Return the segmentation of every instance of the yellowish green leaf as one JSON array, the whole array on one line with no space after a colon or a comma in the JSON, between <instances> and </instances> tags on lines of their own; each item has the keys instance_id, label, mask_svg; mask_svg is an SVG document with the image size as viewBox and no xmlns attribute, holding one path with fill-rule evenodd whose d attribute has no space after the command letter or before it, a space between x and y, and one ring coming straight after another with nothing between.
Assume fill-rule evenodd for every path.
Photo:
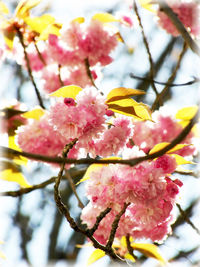
<instances>
[{"instance_id":1,"label":"yellowish green leaf","mask_svg":"<svg viewBox=\"0 0 200 267\"><path fill-rule=\"evenodd\" d=\"M195 106L187 107L185 107L181 109L177 112L175 117L177 118L175 119L186 120L190 120L194 117L198 110L198 106L196 104Z\"/></svg>"},{"instance_id":2,"label":"yellowish green leaf","mask_svg":"<svg viewBox=\"0 0 200 267\"><path fill-rule=\"evenodd\" d=\"M93 20L97 20L103 23L113 22L117 22L120 21L120 20L116 18L116 17L111 14L107 13L99 13L95 14L92 18Z\"/></svg>"},{"instance_id":3,"label":"yellowish green leaf","mask_svg":"<svg viewBox=\"0 0 200 267\"><path fill-rule=\"evenodd\" d=\"M62 87L49 95L51 96L58 97L71 98L75 99L79 92L82 91L82 88L78 86L74 85L68 85L70 86L66 86Z\"/></svg>"},{"instance_id":4,"label":"yellowish green leaf","mask_svg":"<svg viewBox=\"0 0 200 267\"><path fill-rule=\"evenodd\" d=\"M163 142L158 144L157 144L150 150L149 154L152 154L159 151L164 148L170 144L169 142ZM173 148L166 152L167 154L172 153L176 151L181 149L186 146L188 146L191 144L177 144L177 145L173 147Z\"/></svg>"},{"instance_id":5,"label":"yellowish green leaf","mask_svg":"<svg viewBox=\"0 0 200 267\"><path fill-rule=\"evenodd\" d=\"M126 253L124 256L124 258L133 262L137 261L135 259L130 253Z\"/></svg>"},{"instance_id":6,"label":"yellowish green leaf","mask_svg":"<svg viewBox=\"0 0 200 267\"><path fill-rule=\"evenodd\" d=\"M39 17L28 17L24 19L25 23L30 26L31 30L36 32L38 33L42 33L49 25L50 24L54 23L55 22L55 18L52 16L48 14L45 14Z\"/></svg>"},{"instance_id":7,"label":"yellowish green leaf","mask_svg":"<svg viewBox=\"0 0 200 267\"><path fill-rule=\"evenodd\" d=\"M74 23L72 22L78 22L80 24L85 22L85 18L83 17L78 17L74 19L70 22Z\"/></svg>"},{"instance_id":8,"label":"yellowish green leaf","mask_svg":"<svg viewBox=\"0 0 200 267\"><path fill-rule=\"evenodd\" d=\"M42 108L38 107L40 108L36 108L30 111L26 112L22 115L21 116L25 118L30 119L40 120L40 119L45 113L45 112Z\"/></svg>"},{"instance_id":9,"label":"yellowish green leaf","mask_svg":"<svg viewBox=\"0 0 200 267\"><path fill-rule=\"evenodd\" d=\"M140 104L135 106L134 108L136 113L136 115L144 120L152 120L151 116L151 112L148 106L144 104L140 103Z\"/></svg>"},{"instance_id":10,"label":"yellowish green leaf","mask_svg":"<svg viewBox=\"0 0 200 267\"><path fill-rule=\"evenodd\" d=\"M87 169L83 177L82 178L76 185L80 184L80 183L85 181L91 178L91 176L90 176L92 172L99 168L101 168L107 164L91 164Z\"/></svg>"},{"instance_id":11,"label":"yellowish green leaf","mask_svg":"<svg viewBox=\"0 0 200 267\"><path fill-rule=\"evenodd\" d=\"M191 174L192 176L193 172L192 170L188 170L183 168L180 166L179 165L176 169L176 171L181 173L182 174L187 174L185 175Z\"/></svg>"},{"instance_id":12,"label":"yellowish green leaf","mask_svg":"<svg viewBox=\"0 0 200 267\"><path fill-rule=\"evenodd\" d=\"M120 243L122 246L122 247L126 248L127 246L126 238L127 237L123 236L120 241ZM131 237L129 238L130 242L133 242L133 237Z\"/></svg>"},{"instance_id":13,"label":"yellowish green leaf","mask_svg":"<svg viewBox=\"0 0 200 267\"><path fill-rule=\"evenodd\" d=\"M7 170L3 170L0 174L1 179L8 181L14 182L18 183L21 187L30 187L30 184L28 184L25 178L22 173L18 172L15 172L11 169L5 169Z\"/></svg>"},{"instance_id":14,"label":"yellowish green leaf","mask_svg":"<svg viewBox=\"0 0 200 267\"><path fill-rule=\"evenodd\" d=\"M17 6L15 12L15 16L20 18L24 18L28 16L29 16L29 11L36 6L42 1L40 0L21 0Z\"/></svg>"},{"instance_id":15,"label":"yellowish green leaf","mask_svg":"<svg viewBox=\"0 0 200 267\"><path fill-rule=\"evenodd\" d=\"M165 264L166 264L166 260L162 257L159 251L158 247L152 244L133 243L132 242L131 247L135 250L137 250L144 254L144 255L148 257L152 257L158 260L160 263Z\"/></svg>"},{"instance_id":16,"label":"yellowish green leaf","mask_svg":"<svg viewBox=\"0 0 200 267\"><path fill-rule=\"evenodd\" d=\"M141 90L129 88L121 87L117 88L116 88L112 90L111 90L107 96L107 100L106 102L108 103L122 99L129 98L136 95L141 95L145 94L145 92Z\"/></svg>"},{"instance_id":17,"label":"yellowish green leaf","mask_svg":"<svg viewBox=\"0 0 200 267\"><path fill-rule=\"evenodd\" d=\"M7 14L5 15L9 14L9 10L5 4L1 1L0 2L0 13L3 14Z\"/></svg>"},{"instance_id":18,"label":"yellowish green leaf","mask_svg":"<svg viewBox=\"0 0 200 267\"><path fill-rule=\"evenodd\" d=\"M13 32L9 32L5 30L3 30L4 35L3 35L5 43L11 51L13 48L13 43L15 35L16 34L12 31Z\"/></svg>"},{"instance_id":19,"label":"yellowish green leaf","mask_svg":"<svg viewBox=\"0 0 200 267\"><path fill-rule=\"evenodd\" d=\"M8 143L8 147L15 150L20 151L21 151L21 150L17 144L16 144L15 140L15 136L9 136ZM26 158L22 156L16 156L18 155L14 156L13 157L13 161L17 164L22 165L26 165L28 161L27 158Z\"/></svg>"},{"instance_id":20,"label":"yellowish green leaf","mask_svg":"<svg viewBox=\"0 0 200 267\"><path fill-rule=\"evenodd\" d=\"M171 154L169 155L173 156L176 160L177 165L190 164L196 164L194 162L186 160L185 158L177 154Z\"/></svg>"},{"instance_id":21,"label":"yellowish green leaf","mask_svg":"<svg viewBox=\"0 0 200 267\"><path fill-rule=\"evenodd\" d=\"M97 249L93 251L89 258L87 262L87 266L88 266L95 262L99 259L105 256L106 255L105 252L100 249Z\"/></svg>"},{"instance_id":22,"label":"yellowish green leaf","mask_svg":"<svg viewBox=\"0 0 200 267\"><path fill-rule=\"evenodd\" d=\"M51 24L47 27L45 29L40 35L38 39L38 41L43 40L47 40L49 35L49 34L53 34L59 36L60 36L60 29L62 28L62 24L60 23L55 23Z\"/></svg>"},{"instance_id":23,"label":"yellowish green leaf","mask_svg":"<svg viewBox=\"0 0 200 267\"><path fill-rule=\"evenodd\" d=\"M156 11L156 9L152 7L154 6L151 4L152 0L139 0L140 5L144 8L151 12L155 13Z\"/></svg>"}]
</instances>

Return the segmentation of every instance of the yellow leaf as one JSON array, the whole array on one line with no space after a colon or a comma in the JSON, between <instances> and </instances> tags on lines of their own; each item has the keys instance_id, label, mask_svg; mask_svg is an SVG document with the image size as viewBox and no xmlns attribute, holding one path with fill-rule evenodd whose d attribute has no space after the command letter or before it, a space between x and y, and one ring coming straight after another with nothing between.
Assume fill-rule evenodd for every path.
<instances>
[{"instance_id":1,"label":"yellow leaf","mask_svg":"<svg viewBox=\"0 0 200 267\"><path fill-rule=\"evenodd\" d=\"M188 170L183 168L180 166L179 165L176 169L176 171L182 173L183 174L187 174L185 175L190 174L191 174L192 176L193 172L192 170Z\"/></svg>"},{"instance_id":2,"label":"yellow leaf","mask_svg":"<svg viewBox=\"0 0 200 267\"><path fill-rule=\"evenodd\" d=\"M9 14L9 10L5 4L1 1L0 2L0 13L7 14Z\"/></svg>"},{"instance_id":3,"label":"yellow leaf","mask_svg":"<svg viewBox=\"0 0 200 267\"><path fill-rule=\"evenodd\" d=\"M36 31L34 32L42 33L49 25L50 24L54 23L55 22L55 18L52 16L48 14L45 14L39 17L28 17L24 19L25 23L30 26L31 30Z\"/></svg>"},{"instance_id":4,"label":"yellow leaf","mask_svg":"<svg viewBox=\"0 0 200 267\"><path fill-rule=\"evenodd\" d=\"M161 255L159 251L158 247L152 244L133 243L132 242L131 247L135 250L137 250L144 254L144 255L148 257L152 257L158 260L159 261L161 262L159 263L165 264L166 262L162 256Z\"/></svg>"},{"instance_id":5,"label":"yellow leaf","mask_svg":"<svg viewBox=\"0 0 200 267\"><path fill-rule=\"evenodd\" d=\"M38 5L41 1L42 0L21 0L17 6L15 12L15 16L20 18L24 18L28 16L29 14L30 9L31 9Z\"/></svg>"},{"instance_id":6,"label":"yellow leaf","mask_svg":"<svg viewBox=\"0 0 200 267\"><path fill-rule=\"evenodd\" d=\"M111 14L107 13L99 13L95 14L92 18L93 20L97 20L103 23L113 22L117 22L120 21L120 20L116 18L116 17Z\"/></svg>"},{"instance_id":7,"label":"yellow leaf","mask_svg":"<svg viewBox=\"0 0 200 267\"><path fill-rule=\"evenodd\" d=\"M121 34L119 33L121 32L118 32L114 35L116 36L118 41L124 43L124 40Z\"/></svg>"},{"instance_id":8,"label":"yellow leaf","mask_svg":"<svg viewBox=\"0 0 200 267\"><path fill-rule=\"evenodd\" d=\"M78 22L80 24L85 22L85 18L83 17L78 17L74 19L70 22L74 23L72 22Z\"/></svg>"},{"instance_id":9,"label":"yellow leaf","mask_svg":"<svg viewBox=\"0 0 200 267\"><path fill-rule=\"evenodd\" d=\"M185 120L190 120L194 117L198 110L198 106L196 104L195 106L187 107L185 107L181 109L177 112L175 116L177 120L178 119Z\"/></svg>"},{"instance_id":10,"label":"yellow leaf","mask_svg":"<svg viewBox=\"0 0 200 267\"><path fill-rule=\"evenodd\" d=\"M130 253L126 253L124 256L124 258L133 262L137 261L135 259Z\"/></svg>"},{"instance_id":11,"label":"yellow leaf","mask_svg":"<svg viewBox=\"0 0 200 267\"><path fill-rule=\"evenodd\" d=\"M150 110L147 105L143 104L140 103L140 105L136 105L134 108L136 113L138 117L142 118L144 120L151 120L152 122L151 114Z\"/></svg>"},{"instance_id":12,"label":"yellow leaf","mask_svg":"<svg viewBox=\"0 0 200 267\"><path fill-rule=\"evenodd\" d=\"M87 266L88 266L95 262L99 259L105 256L106 255L105 252L100 249L97 249L93 251L89 258L87 262Z\"/></svg>"},{"instance_id":13,"label":"yellow leaf","mask_svg":"<svg viewBox=\"0 0 200 267\"><path fill-rule=\"evenodd\" d=\"M150 150L149 154L152 154L159 151L170 144L169 142L164 142L157 144ZM186 146L188 146L191 144L177 144L177 145L165 153L168 153L166 154L172 153L180 149L181 149Z\"/></svg>"},{"instance_id":14,"label":"yellow leaf","mask_svg":"<svg viewBox=\"0 0 200 267\"><path fill-rule=\"evenodd\" d=\"M186 160L185 158L177 154L171 154L171 156L173 156L176 160L177 165L190 164L196 164L194 162Z\"/></svg>"},{"instance_id":15,"label":"yellow leaf","mask_svg":"<svg viewBox=\"0 0 200 267\"><path fill-rule=\"evenodd\" d=\"M153 0L139 0L140 5L144 8L151 12L156 13L156 10L153 8L151 7L154 5L150 4L152 1Z\"/></svg>"},{"instance_id":16,"label":"yellow leaf","mask_svg":"<svg viewBox=\"0 0 200 267\"><path fill-rule=\"evenodd\" d=\"M77 95L81 90L82 92L82 88L78 86L74 85L68 85L70 86L66 86L62 87L49 95L51 96L58 97L71 98L75 99Z\"/></svg>"},{"instance_id":17,"label":"yellow leaf","mask_svg":"<svg viewBox=\"0 0 200 267\"><path fill-rule=\"evenodd\" d=\"M0 251L0 258L5 259L6 259L5 255Z\"/></svg>"},{"instance_id":18,"label":"yellow leaf","mask_svg":"<svg viewBox=\"0 0 200 267\"><path fill-rule=\"evenodd\" d=\"M101 168L107 164L91 164L87 169L83 177L82 178L76 185L80 184L80 183L85 181L91 178L90 176L91 172L95 171L97 168Z\"/></svg>"},{"instance_id":19,"label":"yellow leaf","mask_svg":"<svg viewBox=\"0 0 200 267\"><path fill-rule=\"evenodd\" d=\"M4 35L3 35L5 43L8 47L8 48L12 50L13 48L13 43L15 35L16 34L12 31L13 32L9 32L5 30L3 30Z\"/></svg>"},{"instance_id":20,"label":"yellow leaf","mask_svg":"<svg viewBox=\"0 0 200 267\"><path fill-rule=\"evenodd\" d=\"M62 28L62 24L60 23L55 23L51 24L47 27L46 28L40 35L38 39L38 41L43 40L47 40L49 35L49 34L53 34L59 36L60 34L60 29Z\"/></svg>"},{"instance_id":21,"label":"yellow leaf","mask_svg":"<svg viewBox=\"0 0 200 267\"><path fill-rule=\"evenodd\" d=\"M127 246L126 238L127 237L123 236L120 241L120 243L122 246L122 247L126 248ZM133 237L130 236L129 238L130 242L133 242Z\"/></svg>"},{"instance_id":22,"label":"yellow leaf","mask_svg":"<svg viewBox=\"0 0 200 267\"><path fill-rule=\"evenodd\" d=\"M112 90L111 90L107 96L107 101L106 101L107 103L122 99L128 98L132 96L138 95L142 95L146 93L145 92L141 90L129 88L121 87L117 88L116 88Z\"/></svg>"},{"instance_id":23,"label":"yellow leaf","mask_svg":"<svg viewBox=\"0 0 200 267\"><path fill-rule=\"evenodd\" d=\"M22 173L16 171L16 172L11 169L7 169L0 172L0 178L4 180L18 183L21 187L30 187Z\"/></svg>"},{"instance_id":24,"label":"yellow leaf","mask_svg":"<svg viewBox=\"0 0 200 267\"><path fill-rule=\"evenodd\" d=\"M8 147L18 151L22 151L21 150L17 144L15 142L15 136L9 136L8 143ZM14 160L13 161L17 164L22 165L26 165L28 161L27 158L26 158L22 156L13 156Z\"/></svg>"},{"instance_id":25,"label":"yellow leaf","mask_svg":"<svg viewBox=\"0 0 200 267\"><path fill-rule=\"evenodd\" d=\"M45 112L42 108L38 107L40 108L36 108L30 111L23 113L21 116L25 118L30 119L40 120L40 119L45 113Z\"/></svg>"}]
</instances>

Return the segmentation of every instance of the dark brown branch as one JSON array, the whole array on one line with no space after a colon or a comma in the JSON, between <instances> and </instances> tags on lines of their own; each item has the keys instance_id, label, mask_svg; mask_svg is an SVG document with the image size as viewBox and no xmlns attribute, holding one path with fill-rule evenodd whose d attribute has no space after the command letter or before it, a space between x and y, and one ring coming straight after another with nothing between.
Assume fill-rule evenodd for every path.
<instances>
[{"instance_id":1,"label":"dark brown branch","mask_svg":"<svg viewBox=\"0 0 200 267\"><path fill-rule=\"evenodd\" d=\"M187 50L187 44L185 43L184 42L183 47L181 53L178 60L175 68L173 72L169 78L167 82L165 87L163 89L157 96L153 104L152 105L152 110L154 110L159 107L160 99L164 98L163 97L169 89L170 88L170 84L172 83L176 76L178 70L179 70L181 62Z\"/></svg>"},{"instance_id":2,"label":"dark brown branch","mask_svg":"<svg viewBox=\"0 0 200 267\"><path fill-rule=\"evenodd\" d=\"M133 252L133 249L130 242L130 236L128 233L126 236L126 240L127 248L129 253L132 257L136 258L136 257Z\"/></svg>"},{"instance_id":3,"label":"dark brown branch","mask_svg":"<svg viewBox=\"0 0 200 267\"><path fill-rule=\"evenodd\" d=\"M91 229L89 229L90 234L93 235L94 233L97 229L100 223L103 219L111 210L111 208L107 208L99 214L96 219L96 221L94 225Z\"/></svg>"},{"instance_id":4,"label":"dark brown branch","mask_svg":"<svg viewBox=\"0 0 200 267\"><path fill-rule=\"evenodd\" d=\"M69 171L67 170L65 171L66 177L74 194L77 199L78 203L78 205L82 210L84 207L84 206L78 195L76 191L76 188L73 181Z\"/></svg>"},{"instance_id":5,"label":"dark brown branch","mask_svg":"<svg viewBox=\"0 0 200 267\"><path fill-rule=\"evenodd\" d=\"M133 5L137 18L138 19L142 34L143 38L143 41L148 55L150 66L150 78L152 87L157 97L158 93L158 92L153 80L154 78L154 65L152 57L149 46L146 36L144 32L144 30L140 16L138 10L137 5L135 0L134 1L134 5Z\"/></svg>"},{"instance_id":6,"label":"dark brown branch","mask_svg":"<svg viewBox=\"0 0 200 267\"><path fill-rule=\"evenodd\" d=\"M44 182L40 183L41 184L34 185L30 187L26 188L21 188L20 190L14 191L1 192L0 195L1 196L7 196L18 197L20 196L28 193L38 189L41 189L54 182L56 177L53 177L49 179Z\"/></svg>"},{"instance_id":7,"label":"dark brown branch","mask_svg":"<svg viewBox=\"0 0 200 267\"><path fill-rule=\"evenodd\" d=\"M120 220L123 214L125 213L126 209L130 204L131 203L124 203L123 209L117 214L112 224L112 227L108 241L106 245L106 248L109 249L111 248L113 243L114 239L118 226Z\"/></svg>"},{"instance_id":8,"label":"dark brown branch","mask_svg":"<svg viewBox=\"0 0 200 267\"><path fill-rule=\"evenodd\" d=\"M45 67L46 65L46 63L44 58L39 50L39 49L36 42L34 44L36 50L38 54L38 56L41 61L44 65Z\"/></svg>"},{"instance_id":9,"label":"dark brown branch","mask_svg":"<svg viewBox=\"0 0 200 267\"><path fill-rule=\"evenodd\" d=\"M5 147L0 146L0 150L3 157L14 156L18 156L20 155L28 158L45 162L54 163L63 163L63 161L68 164L92 164L94 163L107 164L111 163L116 164L124 164L132 166L134 166L141 162L148 160L151 160L161 156L181 142L188 134L191 130L195 123L198 117L198 111L195 116L193 118L188 124L180 133L175 139L173 139L171 143L162 149L156 152L142 157L134 158L126 160L108 159L96 159L88 158L78 159L74 159L68 158L64 160L60 157L50 157L37 154L34 154L26 152L22 152L18 151Z\"/></svg>"},{"instance_id":10,"label":"dark brown branch","mask_svg":"<svg viewBox=\"0 0 200 267\"><path fill-rule=\"evenodd\" d=\"M200 235L200 231L193 223L189 218L182 208L181 208L180 204L177 203L176 206L178 207L179 211L185 222L189 224L197 233L198 234Z\"/></svg>"},{"instance_id":11,"label":"dark brown branch","mask_svg":"<svg viewBox=\"0 0 200 267\"><path fill-rule=\"evenodd\" d=\"M161 82L159 81L153 80L153 82L158 84L167 86L172 87L187 86L191 85L200 81L199 79L194 77L194 79L190 81L189 82L176 84L176 83ZM142 77L135 75L132 73L130 75L131 79L132 78L147 82L151 82L152 81L151 79L146 77Z\"/></svg>"},{"instance_id":12,"label":"dark brown branch","mask_svg":"<svg viewBox=\"0 0 200 267\"><path fill-rule=\"evenodd\" d=\"M160 1L158 2L160 6L160 11L164 12L169 18L172 22L176 28L180 33L187 44L191 49L192 51L200 56L200 49L193 39L192 39L190 35L178 17L173 11L167 4L166 1Z\"/></svg>"},{"instance_id":13,"label":"dark brown branch","mask_svg":"<svg viewBox=\"0 0 200 267\"><path fill-rule=\"evenodd\" d=\"M16 29L17 33L21 44L23 48L25 59L27 66L29 76L32 83L34 87L39 103L42 108L45 109L45 107L39 91L36 84L32 74L32 69L31 71L30 63L27 52L26 51L26 46L24 42L23 36L19 29L17 27Z\"/></svg>"}]
</instances>

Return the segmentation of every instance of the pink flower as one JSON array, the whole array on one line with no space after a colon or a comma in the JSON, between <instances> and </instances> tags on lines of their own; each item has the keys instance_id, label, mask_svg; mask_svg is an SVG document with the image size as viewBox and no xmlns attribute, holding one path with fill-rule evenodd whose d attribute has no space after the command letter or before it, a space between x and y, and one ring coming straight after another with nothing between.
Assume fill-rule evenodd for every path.
<instances>
[{"instance_id":1,"label":"pink flower","mask_svg":"<svg viewBox=\"0 0 200 267\"><path fill-rule=\"evenodd\" d=\"M165 154L165 155L162 156L156 159L156 161L154 163L154 167L157 168L161 168L163 172L163 174L168 174L174 172L177 166L175 158L174 158L170 156Z\"/></svg>"},{"instance_id":2,"label":"pink flower","mask_svg":"<svg viewBox=\"0 0 200 267\"><path fill-rule=\"evenodd\" d=\"M172 2L168 1L168 4L177 15L180 20L183 24L192 34L197 35L200 33L200 27L199 20L198 22L200 12L199 8L199 4L194 2L187 2L183 0L179 2L170 3ZM174 36L178 36L180 34L179 32L166 14L160 10L159 10L157 14L158 18L159 18L158 22L160 26L166 30L166 31Z\"/></svg>"},{"instance_id":3,"label":"pink flower","mask_svg":"<svg viewBox=\"0 0 200 267\"><path fill-rule=\"evenodd\" d=\"M34 153L44 155L52 156L56 156L60 153L61 153L64 147L67 143L67 139L63 137L56 131L54 129L49 123L48 119L48 115L47 115L42 118L39 121L35 120L31 123L24 126L19 127L17 133L17 141L21 149L26 152Z\"/></svg>"}]
</instances>

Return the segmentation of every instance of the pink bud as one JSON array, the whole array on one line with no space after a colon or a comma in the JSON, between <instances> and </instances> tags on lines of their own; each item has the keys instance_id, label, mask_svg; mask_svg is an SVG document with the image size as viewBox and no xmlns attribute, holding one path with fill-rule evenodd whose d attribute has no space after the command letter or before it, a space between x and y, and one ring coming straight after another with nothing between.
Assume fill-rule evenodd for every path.
<instances>
[{"instance_id":1,"label":"pink bud","mask_svg":"<svg viewBox=\"0 0 200 267\"><path fill-rule=\"evenodd\" d=\"M65 105L70 106L75 106L75 100L72 98L64 98L64 101Z\"/></svg>"},{"instance_id":2,"label":"pink bud","mask_svg":"<svg viewBox=\"0 0 200 267\"><path fill-rule=\"evenodd\" d=\"M105 114L108 116L113 116L114 114L115 113L111 110L107 110Z\"/></svg>"}]
</instances>

